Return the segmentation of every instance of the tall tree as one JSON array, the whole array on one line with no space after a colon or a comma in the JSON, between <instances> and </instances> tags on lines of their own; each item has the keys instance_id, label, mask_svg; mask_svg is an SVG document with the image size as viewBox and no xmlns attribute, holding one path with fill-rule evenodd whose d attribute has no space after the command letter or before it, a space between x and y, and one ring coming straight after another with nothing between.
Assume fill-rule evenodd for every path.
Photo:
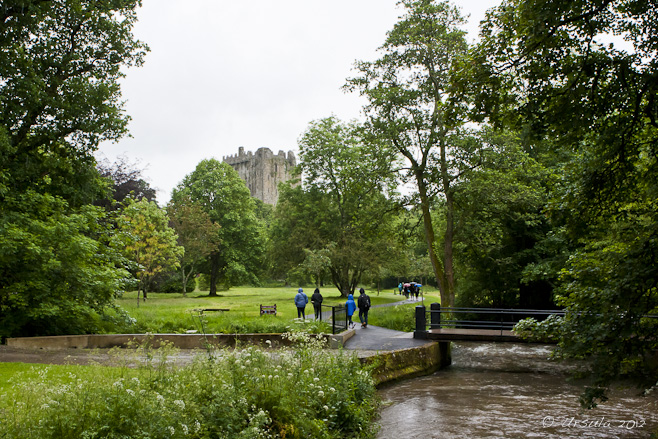
<instances>
[{"instance_id":1,"label":"tall tree","mask_svg":"<svg viewBox=\"0 0 658 439\"><path fill-rule=\"evenodd\" d=\"M138 292L137 299L139 305L139 293L141 289L143 299L146 300L150 282L156 275L167 270L178 268L185 249L177 244L178 237L173 229L168 226L169 221L164 210L160 209L156 203L143 199L139 201L131 201L121 212L118 218L118 232L114 237L114 245L131 261L134 274L138 281Z\"/></svg>"},{"instance_id":2,"label":"tall tree","mask_svg":"<svg viewBox=\"0 0 658 439\"><path fill-rule=\"evenodd\" d=\"M122 109L118 79L122 76L121 67L141 64L146 47L131 35L140 1L89 2L76 0L6 0L0 7L0 163L0 335L29 335L77 330L90 331L89 316L104 309L122 286L123 272L115 268L115 256L106 244L107 235L96 223L100 214L88 206L94 199L103 196L104 185L96 170L92 153L101 141L118 139L125 134L128 120Z\"/></svg>"},{"instance_id":3,"label":"tall tree","mask_svg":"<svg viewBox=\"0 0 658 439\"><path fill-rule=\"evenodd\" d=\"M197 273L203 261L213 252L219 250L219 233L220 225L212 222L208 213L204 211L200 204L192 202L188 197L180 197L171 201L167 208L173 229L177 232L180 245L184 247L185 251L181 261L181 269L183 295L186 296L187 284L191 276Z\"/></svg>"},{"instance_id":4,"label":"tall tree","mask_svg":"<svg viewBox=\"0 0 658 439\"><path fill-rule=\"evenodd\" d=\"M130 163L126 156L119 156L115 163L110 163L107 159L100 161L97 165L100 175L107 180L111 187L110 192L106 198L96 200L94 204L103 207L108 210L116 210L120 208L124 200L129 197L136 200L146 199L148 201L156 201L156 192L142 176L143 170L137 167L137 163Z\"/></svg>"},{"instance_id":5,"label":"tall tree","mask_svg":"<svg viewBox=\"0 0 658 439\"><path fill-rule=\"evenodd\" d=\"M390 169L392 156L364 141L360 128L354 124L346 124L333 117L312 122L300 140L300 167L303 173L303 185L299 188L283 190L281 200L277 205L278 222L275 230L285 230L275 246L297 255L299 263L307 257L306 267L311 267L311 257L322 255L314 262L329 262L326 266L333 283L343 296L353 293L364 273L377 267L384 253L389 221L388 211L393 209L386 195L392 195L394 178ZM315 273L322 272L316 268Z\"/></svg>"},{"instance_id":6,"label":"tall tree","mask_svg":"<svg viewBox=\"0 0 658 439\"><path fill-rule=\"evenodd\" d=\"M221 280L227 287L237 282L258 282L258 275L262 265L264 239L261 225L256 217L255 204L248 189L235 170L229 164L209 158L200 162L192 173L188 174L172 193L172 201L177 203L184 198L188 198L194 202L199 203L210 218L212 222L219 225L218 234L219 245L210 253L208 270L210 277L210 296L217 296L217 283Z\"/></svg>"},{"instance_id":7,"label":"tall tree","mask_svg":"<svg viewBox=\"0 0 658 439\"><path fill-rule=\"evenodd\" d=\"M441 301L444 306L454 305L455 281L453 247L455 228L454 186L464 173L478 164L479 143L467 140L468 134L465 128L465 109L469 103L465 97L452 93L452 70L468 49L464 32L458 27L465 23L457 8L448 3L431 0L403 0L399 2L405 9L405 14L389 33L381 49L382 56L374 62L357 62L358 77L349 79L346 88L350 90L357 90L369 100L365 110L372 131L377 138L391 146L406 159L405 177L412 180L417 190L417 199L422 212L424 231L430 258L441 293ZM437 232L432 210L433 199L440 194L445 205L443 212L444 230Z\"/></svg>"},{"instance_id":8,"label":"tall tree","mask_svg":"<svg viewBox=\"0 0 658 439\"><path fill-rule=\"evenodd\" d=\"M604 0L582 0L570 2L553 2L545 0L506 2L491 12L482 32L483 40L475 52L471 66L474 73L470 86L478 95L476 111L497 123L512 123L525 129L538 139L549 141L555 148L571 152L573 159L566 169L565 183L553 210L567 220L566 238L574 250L563 270L563 284L559 300L569 313L563 322L557 354L568 357L589 358L594 381L584 394L583 403L588 406L605 397L607 386L618 377L628 375L642 378L644 384L654 385L658 378L658 373L647 360L658 348L658 333L655 320L643 318L644 314L658 312L658 211L655 201L658 197L658 8L655 1L634 0L623 2ZM621 38L627 47L606 43L612 34Z\"/></svg>"}]
</instances>

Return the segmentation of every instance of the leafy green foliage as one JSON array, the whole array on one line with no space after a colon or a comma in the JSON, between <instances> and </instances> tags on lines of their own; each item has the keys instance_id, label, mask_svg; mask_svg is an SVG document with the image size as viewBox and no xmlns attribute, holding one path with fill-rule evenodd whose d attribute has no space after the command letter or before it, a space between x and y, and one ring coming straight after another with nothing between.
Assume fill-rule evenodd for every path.
<instances>
[{"instance_id":1,"label":"leafy green foliage","mask_svg":"<svg viewBox=\"0 0 658 439\"><path fill-rule=\"evenodd\" d=\"M219 233L220 225L211 221L208 213L203 209L199 203L195 203L186 197L181 197L171 201L167 208L173 229L177 232L179 243L185 250L181 263L182 292L186 294L188 284L193 275L197 274L200 265L212 252L217 250L219 246Z\"/></svg>"},{"instance_id":2,"label":"leafy green foliage","mask_svg":"<svg viewBox=\"0 0 658 439\"><path fill-rule=\"evenodd\" d=\"M264 240L263 228L256 215L254 202L247 187L230 165L213 159L201 161L193 172L187 175L172 193L172 203L181 203L184 198L199 204L208 215L211 221L219 226L216 232L217 240L209 245L212 249L207 267L203 270L210 275L210 295L217 295L217 282L222 281L227 288L236 283L257 283L262 264Z\"/></svg>"},{"instance_id":3,"label":"leafy green foliage","mask_svg":"<svg viewBox=\"0 0 658 439\"><path fill-rule=\"evenodd\" d=\"M113 246L123 253L126 258L133 263L131 268L139 282L138 286L146 298L150 281L158 274L178 267L185 249L177 244L178 237L173 229L168 226L169 220L164 211L158 207L156 203L143 199L136 202L131 202L123 209L118 217L118 223L117 232L113 238Z\"/></svg>"},{"instance_id":4,"label":"leafy green foliage","mask_svg":"<svg viewBox=\"0 0 658 439\"><path fill-rule=\"evenodd\" d=\"M62 377L57 368L39 370L37 379L29 375L24 379L17 375L11 394L0 402L0 436L16 438L85 438L89 437L214 438L218 437L247 439L265 437L308 438L375 437L374 419L378 405L374 383L369 373L363 370L356 355L329 353L305 335L290 334L296 345L294 350L278 352L275 358L269 352L253 348L218 352L209 359L198 358L192 365L171 367L167 360L171 350L152 351L144 348L145 357L139 360L128 357L121 368L79 368ZM136 360L142 364L138 370L130 369L127 365Z\"/></svg>"},{"instance_id":5,"label":"leafy green foliage","mask_svg":"<svg viewBox=\"0 0 658 439\"><path fill-rule=\"evenodd\" d=\"M470 84L478 95L476 111L499 124L505 122L524 129L533 137L571 155L571 160L564 168L564 182L553 195L559 200L552 205L552 213L566 222L562 238L571 252L562 272L563 285L558 302L566 308L558 351L564 357L584 357L590 359L594 385L583 396L583 405L591 406L605 397L607 385L620 376L634 376L645 384L658 382L658 371L646 360L657 348L655 325L641 315L658 311L656 260L658 218L655 203L658 184L658 163L655 150L658 144L657 101L658 10L654 2L638 1L620 2L583 0L574 2L516 1L504 3L492 13L483 28L483 41L475 52L471 66L477 79ZM627 49L601 43L608 34L618 35L626 41Z\"/></svg>"},{"instance_id":6,"label":"leafy green foliage","mask_svg":"<svg viewBox=\"0 0 658 439\"><path fill-rule=\"evenodd\" d=\"M540 276L536 271L530 277L529 272L555 255L551 248L545 244L554 227L546 213L546 206L549 201L549 189L555 186L556 177L550 169L522 149L522 140L517 136L507 133L498 133L487 136L491 147L483 156L482 165L471 173L467 179L459 185L456 194L458 231L457 235L458 263L461 272L457 300L463 306L483 306L505 308L513 307L538 308L551 307L551 289L545 297L539 297L539 286L543 283L555 283L558 274L552 270Z\"/></svg>"},{"instance_id":7,"label":"leafy green foliage","mask_svg":"<svg viewBox=\"0 0 658 439\"><path fill-rule=\"evenodd\" d=\"M96 330L93 317L111 303L118 292L125 286L127 272L115 268L120 258L102 243L108 240L98 222L103 212L96 208L88 206L73 210L61 198L29 192L11 199L6 198L1 208L0 223L0 262L3 272L0 294L0 336L56 335L68 333L86 333Z\"/></svg>"},{"instance_id":8,"label":"leafy green foliage","mask_svg":"<svg viewBox=\"0 0 658 439\"><path fill-rule=\"evenodd\" d=\"M481 144L466 127L469 96L455 93L453 82L454 71L468 50L465 34L459 27L464 21L457 8L447 2L424 0L401 0L406 12L390 32L380 50L382 54L377 61L356 63L360 76L348 80L347 90L357 90L369 100L365 109L371 134L381 144L393 149L408 165L401 170L403 181L413 181L416 189L413 200L421 208L426 244L436 279L442 291L442 302L447 306L454 304L455 284L453 245L454 238L455 186L469 170L478 165ZM443 229L438 231L434 217L439 212L432 212L440 196L444 207L441 211Z\"/></svg>"},{"instance_id":9,"label":"leafy green foliage","mask_svg":"<svg viewBox=\"0 0 658 439\"><path fill-rule=\"evenodd\" d=\"M386 255L388 236L391 230L388 212L394 211L394 205L384 196L391 193L393 181L389 172L391 156L365 142L358 126L341 122L334 117L313 122L300 140L300 167L304 175L304 184L298 187L282 186L271 232L271 254L275 255L278 270L289 272L296 266L313 275L319 285L326 273L343 296L353 293L365 272L378 270L379 266Z\"/></svg>"},{"instance_id":10,"label":"leafy green foliage","mask_svg":"<svg viewBox=\"0 0 658 439\"><path fill-rule=\"evenodd\" d=\"M94 331L96 316L110 304L116 292L122 288L125 274L116 255L106 245L108 240L99 211L88 206L93 200L105 196L106 184L99 176L92 153L101 141L117 139L125 134L128 118L122 111L118 81L122 66L141 64L146 47L134 38L131 31L136 19L135 11L139 1L117 1L107 2L8 0L0 8L0 275L0 337L23 335L39 335Z\"/></svg>"}]
</instances>

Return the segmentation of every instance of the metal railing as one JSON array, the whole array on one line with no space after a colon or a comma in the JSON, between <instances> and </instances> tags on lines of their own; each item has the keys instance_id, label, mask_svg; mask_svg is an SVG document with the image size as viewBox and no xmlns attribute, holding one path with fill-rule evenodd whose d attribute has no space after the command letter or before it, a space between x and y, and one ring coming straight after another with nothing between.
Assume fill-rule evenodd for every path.
<instances>
[{"instance_id":1,"label":"metal railing","mask_svg":"<svg viewBox=\"0 0 658 439\"><path fill-rule=\"evenodd\" d=\"M502 336L502 331L511 330L520 320L530 317L542 320L551 315L565 316L565 312L560 310L514 309L488 308L442 307L437 303L432 303L428 312L424 306L416 306L416 332L427 332L427 317L425 313L429 312L429 329L480 329L499 330Z\"/></svg>"},{"instance_id":2,"label":"metal railing","mask_svg":"<svg viewBox=\"0 0 658 439\"><path fill-rule=\"evenodd\" d=\"M320 320L330 320L332 328L332 334L336 334L348 330L348 324L346 308L344 305L338 305L334 306L326 305L322 305L322 311L320 314Z\"/></svg>"}]
</instances>

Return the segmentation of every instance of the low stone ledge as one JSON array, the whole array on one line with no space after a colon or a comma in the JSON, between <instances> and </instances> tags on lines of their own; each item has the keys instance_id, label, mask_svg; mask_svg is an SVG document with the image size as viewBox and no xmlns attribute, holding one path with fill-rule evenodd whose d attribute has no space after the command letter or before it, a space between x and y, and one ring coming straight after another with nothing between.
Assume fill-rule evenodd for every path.
<instances>
[{"instance_id":1,"label":"low stone ledge","mask_svg":"<svg viewBox=\"0 0 658 439\"><path fill-rule=\"evenodd\" d=\"M6 342L7 346L17 348L46 349L106 349L116 347L124 348L136 344L141 344L150 339L152 347L158 347L165 343L181 349L202 349L209 344L214 346L231 347L242 344L247 344L263 346L269 346L268 341L275 346L289 346L293 343L278 333L263 333L261 334L127 334L98 334L8 338ZM331 348L336 349L342 347L349 338L354 335L354 330L349 330L339 334L322 334L317 336L327 340Z\"/></svg>"},{"instance_id":2,"label":"low stone ledge","mask_svg":"<svg viewBox=\"0 0 658 439\"><path fill-rule=\"evenodd\" d=\"M378 352L373 355L360 358L361 364L373 366L372 374L376 385L380 386L404 379L431 374L438 370L451 364L450 346L450 342L431 342L421 346L394 351Z\"/></svg>"}]
</instances>

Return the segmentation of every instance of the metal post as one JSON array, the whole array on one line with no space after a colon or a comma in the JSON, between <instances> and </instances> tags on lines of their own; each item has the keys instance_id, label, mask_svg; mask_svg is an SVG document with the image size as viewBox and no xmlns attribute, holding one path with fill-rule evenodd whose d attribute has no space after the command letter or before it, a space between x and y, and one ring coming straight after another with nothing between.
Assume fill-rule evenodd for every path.
<instances>
[{"instance_id":1,"label":"metal post","mask_svg":"<svg viewBox=\"0 0 658 439\"><path fill-rule=\"evenodd\" d=\"M430 330L435 329L441 329L441 305L438 303L432 303L430 306Z\"/></svg>"},{"instance_id":2,"label":"metal post","mask_svg":"<svg viewBox=\"0 0 658 439\"><path fill-rule=\"evenodd\" d=\"M332 313L332 334L336 335L336 324L335 307L333 306L331 307Z\"/></svg>"},{"instance_id":3,"label":"metal post","mask_svg":"<svg viewBox=\"0 0 658 439\"><path fill-rule=\"evenodd\" d=\"M425 306L420 305L415 307L415 320L416 326L415 324L414 338L426 338L427 331L426 326L426 313L425 315L426 310Z\"/></svg>"}]
</instances>

